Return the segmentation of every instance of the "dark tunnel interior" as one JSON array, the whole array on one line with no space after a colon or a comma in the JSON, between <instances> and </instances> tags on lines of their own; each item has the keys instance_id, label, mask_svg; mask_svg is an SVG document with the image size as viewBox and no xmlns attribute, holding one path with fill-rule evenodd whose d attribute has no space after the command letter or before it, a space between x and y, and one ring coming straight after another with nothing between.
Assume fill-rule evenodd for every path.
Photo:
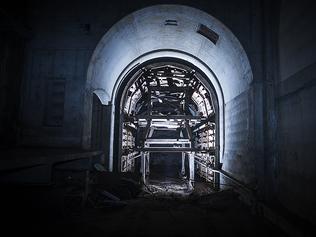
<instances>
[{"instance_id":1,"label":"dark tunnel interior","mask_svg":"<svg viewBox=\"0 0 316 237\"><path fill-rule=\"evenodd\" d=\"M19 0L3 0L0 5L0 191L1 234L13 236L66 236L273 236L307 237L316 235L316 161L315 157L316 107L316 37L315 18L316 4L310 0L133 0L104 1L100 0Z\"/></svg>"},{"instance_id":2,"label":"dark tunnel interior","mask_svg":"<svg viewBox=\"0 0 316 237\"><path fill-rule=\"evenodd\" d=\"M139 169L145 184L151 173L157 179L167 180L179 176L188 181L188 190L193 188L196 169L199 176L212 184L209 185L215 188L219 185L214 181L219 177L212 171L218 163L215 157L219 155L216 149L216 124L217 98L213 90L209 90L201 81L206 81L202 75L191 68L178 63L158 62L134 70L132 79L127 78L128 82L123 92L119 110L120 126L119 130L121 143L118 153L120 172L134 172ZM195 159L197 167L192 167L191 159Z\"/></svg>"}]
</instances>

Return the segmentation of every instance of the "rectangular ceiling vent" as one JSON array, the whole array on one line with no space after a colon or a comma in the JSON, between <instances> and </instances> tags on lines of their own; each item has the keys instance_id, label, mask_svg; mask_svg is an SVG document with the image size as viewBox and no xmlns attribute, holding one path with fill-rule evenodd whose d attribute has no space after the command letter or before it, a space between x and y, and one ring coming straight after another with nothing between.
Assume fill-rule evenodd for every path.
<instances>
[{"instance_id":1,"label":"rectangular ceiling vent","mask_svg":"<svg viewBox=\"0 0 316 237\"><path fill-rule=\"evenodd\" d=\"M219 35L215 32L206 26L202 24L200 24L198 28L197 33L201 34L202 35L208 39L214 44L216 45L217 42L219 38Z\"/></svg>"},{"instance_id":2,"label":"rectangular ceiling vent","mask_svg":"<svg viewBox=\"0 0 316 237\"><path fill-rule=\"evenodd\" d=\"M172 20L168 19L170 20L165 20L165 25L168 25L177 26L178 24L177 20Z\"/></svg>"}]
</instances>

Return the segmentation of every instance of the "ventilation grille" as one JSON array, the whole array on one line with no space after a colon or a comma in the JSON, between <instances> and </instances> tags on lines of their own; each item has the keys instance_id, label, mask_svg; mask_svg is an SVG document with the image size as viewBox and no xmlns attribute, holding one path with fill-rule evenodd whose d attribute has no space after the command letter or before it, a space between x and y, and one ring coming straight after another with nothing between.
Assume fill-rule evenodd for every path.
<instances>
[{"instance_id":1,"label":"ventilation grille","mask_svg":"<svg viewBox=\"0 0 316 237\"><path fill-rule=\"evenodd\" d=\"M219 38L219 35L215 32L206 26L202 24L200 24L198 28L197 33L201 34L202 35L208 39L214 44L216 45L217 42Z\"/></svg>"},{"instance_id":2,"label":"ventilation grille","mask_svg":"<svg viewBox=\"0 0 316 237\"><path fill-rule=\"evenodd\" d=\"M170 20L165 20L165 25L168 25L177 26L178 24L177 20L172 20L168 19Z\"/></svg>"}]
</instances>

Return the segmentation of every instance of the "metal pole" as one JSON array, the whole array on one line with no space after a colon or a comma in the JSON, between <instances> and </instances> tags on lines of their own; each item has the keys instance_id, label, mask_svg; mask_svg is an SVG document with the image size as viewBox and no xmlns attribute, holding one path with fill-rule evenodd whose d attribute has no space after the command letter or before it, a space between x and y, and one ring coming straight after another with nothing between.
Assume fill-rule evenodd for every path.
<instances>
[{"instance_id":1,"label":"metal pole","mask_svg":"<svg viewBox=\"0 0 316 237\"><path fill-rule=\"evenodd\" d=\"M189 188L192 189L193 189L194 177L194 158L195 154L194 152L190 152L189 155Z\"/></svg>"},{"instance_id":2,"label":"metal pole","mask_svg":"<svg viewBox=\"0 0 316 237\"><path fill-rule=\"evenodd\" d=\"M185 174L185 152L182 152L182 160L181 175L184 176ZM182 146L184 146L183 144Z\"/></svg>"},{"instance_id":3,"label":"metal pole","mask_svg":"<svg viewBox=\"0 0 316 237\"><path fill-rule=\"evenodd\" d=\"M149 175L150 171L150 152L146 152L146 175Z\"/></svg>"},{"instance_id":4,"label":"metal pole","mask_svg":"<svg viewBox=\"0 0 316 237\"><path fill-rule=\"evenodd\" d=\"M141 152L141 168L142 178L144 185L146 182L146 156L145 152Z\"/></svg>"}]
</instances>

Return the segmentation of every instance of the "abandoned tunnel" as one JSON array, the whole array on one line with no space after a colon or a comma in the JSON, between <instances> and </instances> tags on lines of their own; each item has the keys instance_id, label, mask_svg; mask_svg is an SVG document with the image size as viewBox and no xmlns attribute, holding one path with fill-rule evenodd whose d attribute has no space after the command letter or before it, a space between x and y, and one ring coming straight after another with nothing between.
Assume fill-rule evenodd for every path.
<instances>
[{"instance_id":1,"label":"abandoned tunnel","mask_svg":"<svg viewBox=\"0 0 316 237\"><path fill-rule=\"evenodd\" d=\"M24 0L20 5L6 3L0 9L1 101L0 160L1 208L6 218L4 226L13 233L18 233L20 228L11 228L15 223L22 226L25 232L37 234L70 234L76 236L98 235L177 236L240 235L312 236L315 232L316 205L314 144L315 122L315 68L316 56L314 4L310 1L202 1L116 1L43 1Z\"/></svg>"}]
</instances>

